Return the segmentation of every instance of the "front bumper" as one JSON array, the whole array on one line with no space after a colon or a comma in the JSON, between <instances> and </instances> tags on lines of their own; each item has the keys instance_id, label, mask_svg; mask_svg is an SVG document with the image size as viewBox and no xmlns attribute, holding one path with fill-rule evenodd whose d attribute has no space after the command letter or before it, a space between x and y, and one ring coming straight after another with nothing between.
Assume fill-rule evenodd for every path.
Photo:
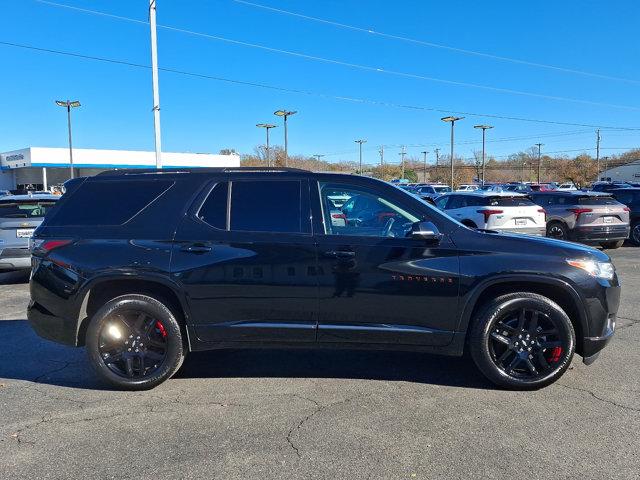
<instances>
[{"instance_id":1,"label":"front bumper","mask_svg":"<svg viewBox=\"0 0 640 480\"><path fill-rule=\"evenodd\" d=\"M615 241L627 239L630 233L630 229L629 225L623 225L619 226L581 226L575 227L572 233L573 240L584 242L611 241Z\"/></svg>"}]
</instances>

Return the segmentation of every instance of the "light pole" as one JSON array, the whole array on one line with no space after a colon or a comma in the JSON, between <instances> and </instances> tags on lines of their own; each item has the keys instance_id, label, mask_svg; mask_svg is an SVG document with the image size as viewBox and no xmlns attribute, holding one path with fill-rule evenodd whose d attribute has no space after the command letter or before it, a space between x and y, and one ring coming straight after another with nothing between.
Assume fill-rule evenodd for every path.
<instances>
[{"instance_id":1,"label":"light pole","mask_svg":"<svg viewBox=\"0 0 640 480\"><path fill-rule=\"evenodd\" d=\"M359 174L362 175L362 144L367 142L368 141L363 139L354 140L356 141L354 142L359 144Z\"/></svg>"},{"instance_id":2,"label":"light pole","mask_svg":"<svg viewBox=\"0 0 640 480\"><path fill-rule=\"evenodd\" d=\"M453 191L454 185L454 128L455 122L463 119L466 117L459 117L449 116L441 118L442 121L451 123L451 129L450 152L450 160L451 182L451 188Z\"/></svg>"},{"instance_id":3,"label":"light pole","mask_svg":"<svg viewBox=\"0 0 640 480\"><path fill-rule=\"evenodd\" d=\"M527 162L523 162L522 165L522 171L521 178L521 182L524 183L525 171L525 167L527 164Z\"/></svg>"},{"instance_id":4,"label":"light pole","mask_svg":"<svg viewBox=\"0 0 640 480\"><path fill-rule=\"evenodd\" d=\"M401 179L404 179L405 175L405 153L406 155L404 144L401 148L401 152L398 154L401 155Z\"/></svg>"},{"instance_id":5,"label":"light pole","mask_svg":"<svg viewBox=\"0 0 640 480\"><path fill-rule=\"evenodd\" d=\"M604 156L603 158L604 164L604 172L607 172L608 168L608 162L609 158L608 156ZM600 174L598 174L598 182L600 179ZM606 176L605 178L607 178Z\"/></svg>"},{"instance_id":6,"label":"light pole","mask_svg":"<svg viewBox=\"0 0 640 480\"><path fill-rule=\"evenodd\" d=\"M384 166L384 145L381 145L380 148L379 152L380 158L381 178L383 181L385 177Z\"/></svg>"},{"instance_id":7,"label":"light pole","mask_svg":"<svg viewBox=\"0 0 640 480\"><path fill-rule=\"evenodd\" d=\"M485 141L485 133L487 129L493 128L493 126L485 125L475 125L474 128L478 129L482 129L482 166L481 185L484 186L485 184L485 164L486 160Z\"/></svg>"},{"instance_id":8,"label":"light pole","mask_svg":"<svg viewBox=\"0 0 640 480\"><path fill-rule=\"evenodd\" d=\"M56 100L56 105L67 108L68 124L68 138L69 144L70 166L70 178L73 179L74 177L73 163L72 142L71 114L71 108L81 107L80 101L72 101L68 100L64 101Z\"/></svg>"},{"instance_id":9,"label":"light pole","mask_svg":"<svg viewBox=\"0 0 640 480\"><path fill-rule=\"evenodd\" d=\"M421 153L423 154L424 158L423 160L424 164L423 176L423 180L426 184L427 178L426 179L427 172L427 154L430 152L426 151L422 151Z\"/></svg>"},{"instance_id":10,"label":"light pole","mask_svg":"<svg viewBox=\"0 0 640 480\"><path fill-rule=\"evenodd\" d=\"M537 181L539 185L541 181L541 147L545 144L539 143L536 144L537 147L538 145L538 157L537 176Z\"/></svg>"},{"instance_id":11,"label":"light pole","mask_svg":"<svg viewBox=\"0 0 640 480\"><path fill-rule=\"evenodd\" d=\"M269 135L269 131L271 128L275 128L278 126L271 124L259 123L261 124L256 124L256 127L263 128L266 130L266 158L267 166L269 167L271 166L270 157L270 148Z\"/></svg>"},{"instance_id":12,"label":"light pole","mask_svg":"<svg viewBox=\"0 0 640 480\"><path fill-rule=\"evenodd\" d=\"M285 168L288 164L288 140L287 121L288 117L297 113L297 111L278 110L273 113L277 116L283 117L284 121L284 139L285 161Z\"/></svg>"},{"instance_id":13,"label":"light pole","mask_svg":"<svg viewBox=\"0 0 640 480\"><path fill-rule=\"evenodd\" d=\"M155 144L156 168L162 169L161 150L161 138L159 88L158 72L157 49L156 18L156 0L149 0L149 19L150 29L151 51L152 73L153 106L154 122Z\"/></svg>"}]
</instances>

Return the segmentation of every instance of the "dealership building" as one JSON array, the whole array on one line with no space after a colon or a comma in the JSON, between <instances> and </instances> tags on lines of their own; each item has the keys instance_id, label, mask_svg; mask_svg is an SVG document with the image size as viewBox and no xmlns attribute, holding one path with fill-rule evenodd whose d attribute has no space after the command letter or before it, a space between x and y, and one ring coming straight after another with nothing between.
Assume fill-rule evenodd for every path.
<instances>
[{"instance_id":1,"label":"dealership building","mask_svg":"<svg viewBox=\"0 0 640 480\"><path fill-rule=\"evenodd\" d=\"M29 147L23 149L0 153L0 190L28 189L41 190L48 190L51 186L60 185L70 178L70 156L68 148L53 148ZM75 176L91 176L107 170L138 168L155 168L155 151L134 151L87 149L79 149L73 148L73 164ZM236 154L225 155L219 154L190 153L178 153L162 152L163 168L240 167L240 157Z\"/></svg>"},{"instance_id":2,"label":"dealership building","mask_svg":"<svg viewBox=\"0 0 640 480\"><path fill-rule=\"evenodd\" d=\"M629 163L608 169L602 172L601 171L600 180L612 181L640 182L640 160L636 160Z\"/></svg>"}]
</instances>

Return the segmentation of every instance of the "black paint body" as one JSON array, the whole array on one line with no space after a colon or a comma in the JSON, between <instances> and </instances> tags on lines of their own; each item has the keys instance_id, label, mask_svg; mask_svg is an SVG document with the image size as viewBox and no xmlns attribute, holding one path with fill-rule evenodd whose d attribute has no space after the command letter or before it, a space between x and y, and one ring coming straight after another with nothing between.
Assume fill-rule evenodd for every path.
<instances>
[{"instance_id":1,"label":"black paint body","mask_svg":"<svg viewBox=\"0 0 640 480\"><path fill-rule=\"evenodd\" d=\"M55 226L55 211L35 233L36 240L73 239L72 243L42 255L34 252L29 319L36 332L46 338L70 345L83 345L87 321L97 307L101 292L122 285L126 293L159 292L183 316L190 350L243 346L308 346L409 349L456 355L463 353L466 334L475 310L485 301L510 291L535 291L549 296L565 309L576 327L578 352L587 360L595 358L613 334L620 289L617 277L610 281L597 279L566 263L566 259L610 260L606 254L588 247L549 239L480 232L463 226L427 204L384 182L363 177L289 170L278 172L205 169L186 172L130 172L75 180L56 208L74 201L74 189L83 182L123 182L152 177L173 182L170 188L124 225L103 227ZM195 214L215 182L269 178L299 179L302 186L302 234L238 232L213 228ZM432 222L442 235L440 241L430 243L414 238L325 235L317 182L338 182L375 190L398 204L421 213L424 220Z\"/></svg>"}]
</instances>

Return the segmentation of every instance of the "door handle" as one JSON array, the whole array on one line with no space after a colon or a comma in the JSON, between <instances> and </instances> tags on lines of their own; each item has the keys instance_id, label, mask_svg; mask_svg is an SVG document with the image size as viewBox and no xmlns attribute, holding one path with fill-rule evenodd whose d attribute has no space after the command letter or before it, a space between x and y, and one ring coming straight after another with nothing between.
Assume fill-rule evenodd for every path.
<instances>
[{"instance_id":1,"label":"door handle","mask_svg":"<svg viewBox=\"0 0 640 480\"><path fill-rule=\"evenodd\" d=\"M197 244L192 244L184 246L180 250L184 252L200 254L210 252L212 249L212 247L208 245L199 243Z\"/></svg>"},{"instance_id":2,"label":"door handle","mask_svg":"<svg viewBox=\"0 0 640 480\"><path fill-rule=\"evenodd\" d=\"M329 258L352 258L356 256L356 253L353 251L339 251L331 250L323 253L323 256Z\"/></svg>"}]
</instances>

